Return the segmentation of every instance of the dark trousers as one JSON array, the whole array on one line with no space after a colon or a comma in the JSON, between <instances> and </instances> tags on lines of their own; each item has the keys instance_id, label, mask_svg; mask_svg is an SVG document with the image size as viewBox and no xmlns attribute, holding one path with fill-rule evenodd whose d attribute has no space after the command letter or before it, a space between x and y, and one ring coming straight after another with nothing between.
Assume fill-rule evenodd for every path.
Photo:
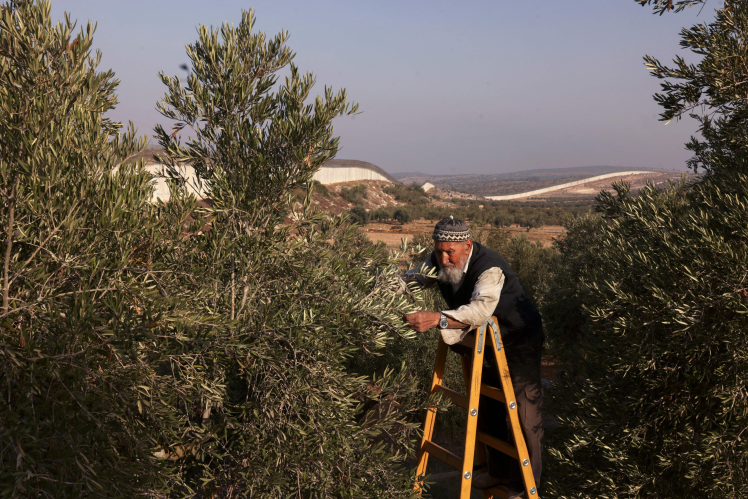
<instances>
[{"instance_id":1,"label":"dark trousers","mask_svg":"<svg viewBox=\"0 0 748 499\"><path fill-rule=\"evenodd\" d=\"M542 390L540 370L542 345L542 334L534 338L529 338L524 341L507 344L505 350L515 396L519 418L530 459L530 463L537 486L540 482L542 471L541 455L544 432L542 422ZM481 395L479 406L479 415L478 424L481 431L501 440L513 444L505 403ZM489 475L513 481L522 481L519 461L487 446ZM486 352L482 372L482 383L501 388L495 356L490 352ZM468 353L455 348L458 354Z\"/></svg>"}]
</instances>

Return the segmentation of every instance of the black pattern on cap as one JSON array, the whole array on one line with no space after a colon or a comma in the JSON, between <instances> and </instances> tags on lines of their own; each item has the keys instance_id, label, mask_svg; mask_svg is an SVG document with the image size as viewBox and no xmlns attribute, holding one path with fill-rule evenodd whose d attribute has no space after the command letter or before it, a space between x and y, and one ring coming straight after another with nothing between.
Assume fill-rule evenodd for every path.
<instances>
[{"instance_id":1,"label":"black pattern on cap","mask_svg":"<svg viewBox=\"0 0 748 499\"><path fill-rule=\"evenodd\" d=\"M439 242L463 242L472 238L467 223L451 216L446 218L437 223L432 234L432 239Z\"/></svg>"}]
</instances>

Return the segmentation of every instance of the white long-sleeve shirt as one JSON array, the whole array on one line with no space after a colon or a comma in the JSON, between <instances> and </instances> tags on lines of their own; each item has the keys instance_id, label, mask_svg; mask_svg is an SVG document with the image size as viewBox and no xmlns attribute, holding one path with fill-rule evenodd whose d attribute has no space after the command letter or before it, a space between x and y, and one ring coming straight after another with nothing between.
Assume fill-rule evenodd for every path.
<instances>
[{"instance_id":1,"label":"white long-sleeve shirt","mask_svg":"<svg viewBox=\"0 0 748 499\"><path fill-rule=\"evenodd\" d=\"M484 324L489 320L495 310L499 300L505 279L503 272L499 267L492 267L483 272L479 277L472 292L470 302L455 309L441 311L444 315L456 321L470 325L463 329L442 329L441 333L443 340L450 345L460 342L467 334L471 330ZM425 275L427 271L424 262L408 273L423 287L431 287L437 283L437 278ZM467 273L472 250L462 272ZM456 291L462 285L462 281L458 284L452 284Z\"/></svg>"}]
</instances>

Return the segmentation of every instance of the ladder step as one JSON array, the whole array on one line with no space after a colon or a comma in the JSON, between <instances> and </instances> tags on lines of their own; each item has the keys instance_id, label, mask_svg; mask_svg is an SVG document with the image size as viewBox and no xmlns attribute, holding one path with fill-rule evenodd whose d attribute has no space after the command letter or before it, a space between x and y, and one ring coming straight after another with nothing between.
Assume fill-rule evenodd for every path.
<instances>
[{"instance_id":1,"label":"ladder step","mask_svg":"<svg viewBox=\"0 0 748 499\"><path fill-rule=\"evenodd\" d=\"M454 469L461 471L463 466L463 459L431 441L428 440L423 443L423 449L431 456L441 461Z\"/></svg>"},{"instance_id":2,"label":"ladder step","mask_svg":"<svg viewBox=\"0 0 748 499\"><path fill-rule=\"evenodd\" d=\"M493 399L502 402L506 402L506 398L504 394L503 390L488 385L482 384L480 393Z\"/></svg>"},{"instance_id":3,"label":"ladder step","mask_svg":"<svg viewBox=\"0 0 748 499\"><path fill-rule=\"evenodd\" d=\"M477 434L477 439L483 443L515 459L519 460L519 455L515 447L501 440L479 431Z\"/></svg>"},{"instance_id":4,"label":"ladder step","mask_svg":"<svg viewBox=\"0 0 748 499\"><path fill-rule=\"evenodd\" d=\"M440 392L452 401L452 403L464 409L468 409L468 397L442 385L437 385L435 388L437 393ZM481 394L502 402L506 402L504 392L500 389L486 385L481 385Z\"/></svg>"},{"instance_id":5,"label":"ladder step","mask_svg":"<svg viewBox=\"0 0 748 499\"><path fill-rule=\"evenodd\" d=\"M468 397L455 391L443 386L444 385L437 385L437 392L441 392L445 396L451 400L453 404L464 409L468 409L468 405L469 401Z\"/></svg>"}]
</instances>

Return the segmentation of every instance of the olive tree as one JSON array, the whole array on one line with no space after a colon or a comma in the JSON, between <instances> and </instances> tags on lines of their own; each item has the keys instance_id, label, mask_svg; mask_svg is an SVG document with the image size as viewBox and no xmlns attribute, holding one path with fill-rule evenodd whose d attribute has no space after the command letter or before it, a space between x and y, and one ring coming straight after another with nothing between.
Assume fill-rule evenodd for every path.
<instances>
[{"instance_id":1,"label":"olive tree","mask_svg":"<svg viewBox=\"0 0 748 499\"><path fill-rule=\"evenodd\" d=\"M705 168L707 175L689 184L684 180L663 188L647 187L634 197L625 183L614 184L616 194L600 193L596 204L604 220L576 220L559 248L564 268L555 275L558 292L544 310L549 339L567 372L551 391L551 410L560 424L550 435L547 492L556 497L658 498L669 497L745 497L748 492L748 452L743 435L748 424L748 401L745 390L748 361L747 293L748 159L746 152L744 59L748 6L742 2L725 2L712 21L682 31L682 44L703 57L698 65L687 65L678 58L674 69L668 69L650 56L645 61L656 77L665 79L662 93L654 97L664 107L663 120L691 114L701 122L703 137L688 144L695 153L690 166ZM666 9L671 2L652 2Z\"/></svg>"},{"instance_id":2,"label":"olive tree","mask_svg":"<svg viewBox=\"0 0 748 499\"><path fill-rule=\"evenodd\" d=\"M252 11L244 11L238 27L225 23L218 29L198 27L199 40L186 47L192 69L184 87L179 77L159 76L169 91L158 105L159 112L176 123L171 134L157 125L156 134L165 151L174 175L181 173L176 167L182 160L190 163L200 181L209 185L213 201L227 212L242 214L252 228L262 228L278 221L283 207L289 203L292 189L309 183L314 172L337 152L339 138L333 136L332 119L337 116L355 113L358 105L348 104L345 90L335 93L328 87L310 103L315 80L311 73L302 74L293 62L294 54L286 44L289 34L285 30L269 40L264 32L253 32L255 19ZM178 135L181 130L192 132L186 144L182 145ZM279 72L285 68L289 72L281 85Z\"/></svg>"},{"instance_id":3,"label":"olive tree","mask_svg":"<svg viewBox=\"0 0 748 499\"><path fill-rule=\"evenodd\" d=\"M232 138L220 135L237 107L215 109L217 141L202 149L193 143L186 149L210 195L214 206L206 210L176 181L169 202L152 205L152 176L127 159L145 145L103 115L116 104L114 73L97 71L100 55L92 53L93 24L75 34L72 20L52 25L49 2L16 2L0 5L0 186L3 244L1 336L0 493L3 497L279 497L400 497L412 495L411 471L406 465L425 400L400 366L363 369L395 339L409 338L398 315L412 306L390 292L397 269L383 247L370 244L342 219L312 213L308 199L304 211L286 220L286 189L309 181L315 167L336 149L329 120L344 109L344 94L330 95L317 113L299 102L308 86L291 75L289 91L241 103L259 119L245 143L246 121L236 120ZM167 143L167 155L175 172L186 157L179 144Z\"/></svg>"},{"instance_id":4,"label":"olive tree","mask_svg":"<svg viewBox=\"0 0 748 499\"><path fill-rule=\"evenodd\" d=\"M371 362L398 338L411 338L399 316L412 305L390 292L398 270L383 246L374 246L344 220L313 212L309 196L302 211L286 217L291 200L290 190L304 185L311 193L313 173L337 152L338 138L333 136L332 118L355 111L344 93L325 88L321 96L312 96L314 77L297 70L284 31L269 40L263 32L253 32L254 15L245 11L238 26L224 24L218 29L198 27L198 42L187 47L192 69L185 86L179 79L160 75L168 90L158 109L177 124L171 132L156 128L173 183L172 198L163 211L179 225L183 213L205 221L208 227L191 233L172 256L175 272L162 279L165 288L188 299L196 313L216 318L216 325L194 333L177 362L170 364L174 379L190 380L190 400L199 401L196 408L185 400L179 440L171 440L172 456L179 467L180 490L185 494L272 497L401 497L413 495L412 472L405 460L413 454L421 407L427 402L402 366ZM192 165L209 198L208 207L199 209L182 173L185 162ZM278 75L285 68L289 72L282 83Z\"/></svg>"},{"instance_id":5,"label":"olive tree","mask_svg":"<svg viewBox=\"0 0 748 499\"><path fill-rule=\"evenodd\" d=\"M4 393L0 411L0 496L5 497L73 497L88 496L131 497L146 484L154 482L161 466L152 454L154 422L141 411L150 369L143 368L141 350L162 300L147 278L158 250L154 242L159 227L149 203L151 177L124 160L143 145L132 132L122 133L119 125L104 117L104 113L115 106L117 81L111 71L98 72L100 54L91 52L94 29L92 22L75 34L75 25L67 15L62 23L52 24L49 2L13 2L0 5L0 179L2 251L2 308L0 312L0 383Z\"/></svg>"}]
</instances>

